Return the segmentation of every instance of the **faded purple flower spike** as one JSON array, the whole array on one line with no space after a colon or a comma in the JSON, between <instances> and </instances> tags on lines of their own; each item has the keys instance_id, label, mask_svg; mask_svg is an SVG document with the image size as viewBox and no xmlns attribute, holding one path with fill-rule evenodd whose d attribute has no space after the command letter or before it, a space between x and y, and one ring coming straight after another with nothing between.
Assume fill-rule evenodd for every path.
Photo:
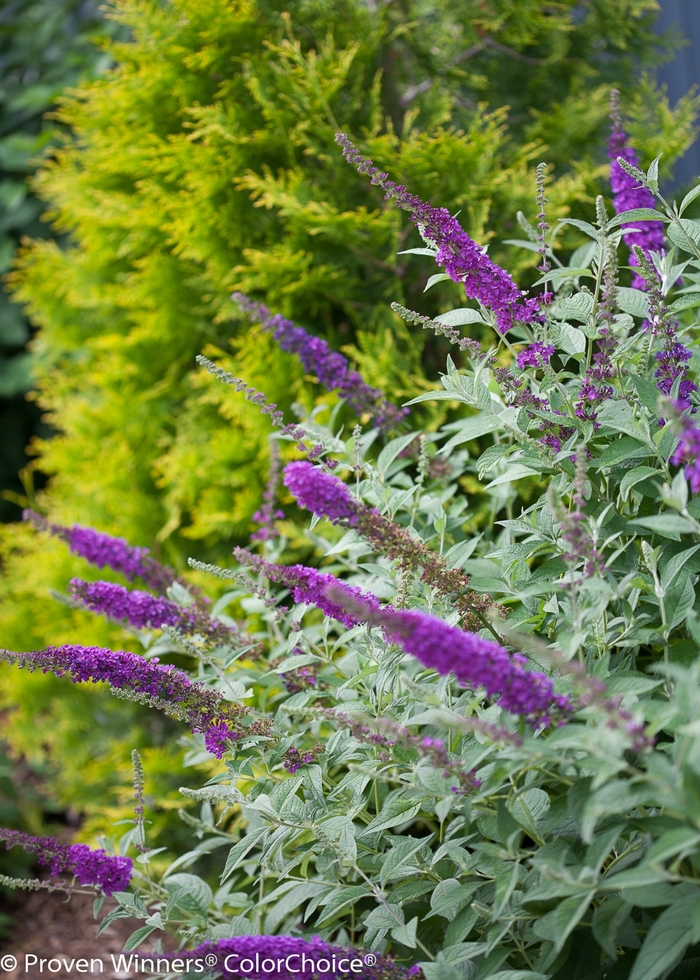
<instances>
[{"instance_id":1,"label":"faded purple flower spike","mask_svg":"<svg viewBox=\"0 0 700 980\"><path fill-rule=\"evenodd\" d=\"M109 567L125 576L129 581L140 578L157 592L164 592L177 578L175 571L161 564L151 557L148 548L131 546L123 538L115 537L78 524L67 527L50 522L32 510L24 510L23 519L29 521L38 528L64 540L72 553L84 558L98 568Z\"/></svg>"},{"instance_id":2,"label":"faded purple flower spike","mask_svg":"<svg viewBox=\"0 0 700 980\"><path fill-rule=\"evenodd\" d=\"M170 954L182 959L184 955L192 962L202 962L213 956L216 960L215 972L225 980L239 980L243 976L248 980L284 980L406 980L411 977L422 978L420 967L401 967L389 956L382 954L369 956L362 950L334 946L319 937L308 939L285 935L241 935L229 939L209 940L187 953Z\"/></svg>"},{"instance_id":3,"label":"faded purple flower spike","mask_svg":"<svg viewBox=\"0 0 700 980\"><path fill-rule=\"evenodd\" d=\"M169 665L161 665L155 657L149 660L128 652L74 645L66 645L29 653L0 650L0 659L32 671L52 672L59 677L69 673L73 682L105 682L116 691L128 692L135 700L147 703L186 722L193 733L203 733L208 750L220 757L225 749L225 739L236 740L243 734L269 734L269 726L265 720L253 722L250 726L243 726L240 722L247 709L242 705L225 701L221 694L189 679L186 675Z\"/></svg>"},{"instance_id":4,"label":"faded purple flower spike","mask_svg":"<svg viewBox=\"0 0 700 980\"><path fill-rule=\"evenodd\" d=\"M386 199L393 200L399 208L409 212L411 220L419 227L422 235L437 247L436 261L453 280L463 284L468 298L476 299L495 314L498 332L503 335L517 322L531 323L542 319L538 299L523 299L523 293L507 272L491 261L484 248L472 240L464 231L457 220L444 208L434 208L392 181L366 158L361 155L346 135L339 132L335 138L348 162L354 165L360 173L370 176L371 182L384 190Z\"/></svg>"},{"instance_id":5,"label":"faded purple flower spike","mask_svg":"<svg viewBox=\"0 0 700 980\"><path fill-rule=\"evenodd\" d=\"M80 884L99 887L107 896L119 891L125 891L128 887L131 879L133 863L131 858L110 855L102 849L92 850L85 844L66 845L51 837L35 837L16 830L0 828L0 840L4 841L7 849L19 845L24 851L35 855L39 864L50 867L50 873L54 876L68 873L74 875Z\"/></svg>"},{"instance_id":6,"label":"faded purple flower spike","mask_svg":"<svg viewBox=\"0 0 700 980\"><path fill-rule=\"evenodd\" d=\"M643 208L654 209L655 203L651 192L626 172L618 162L618 157L634 166L639 168L639 159L635 151L627 144L627 136L621 126L619 103L619 93L614 89L611 95L611 117L612 125L611 134L608 140L608 156L610 160L610 182L615 210L619 214L628 210ZM664 252L664 225L663 221L645 220L625 223L622 227L639 229L634 233L626 235L626 242L630 249L629 264L636 268L639 264L633 250L634 245L641 246L648 258L649 252ZM635 272L631 286L644 291L647 287L647 280Z\"/></svg>"},{"instance_id":7,"label":"faded purple flower spike","mask_svg":"<svg viewBox=\"0 0 700 980\"><path fill-rule=\"evenodd\" d=\"M567 697L554 694L552 682L545 674L525 670L526 658L520 654L511 655L502 645L473 634L464 632L428 614L418 611L397 610L389 606L378 610L369 604L329 587L326 592L330 599L345 607L353 618L382 628L388 640L397 644L426 666L442 674L454 673L461 682L474 687L483 687L490 698L500 695L498 704L513 714L523 715L540 724L549 724L552 716L571 711L571 705Z\"/></svg>"},{"instance_id":8,"label":"faded purple flower spike","mask_svg":"<svg viewBox=\"0 0 700 980\"><path fill-rule=\"evenodd\" d=\"M254 513L252 519L260 526L251 536L252 541L264 541L269 540L275 535L274 526L274 521L284 518L284 511L275 508L275 503L278 487L280 471L280 459L277 441L273 439L270 443L270 458L267 483L263 495L262 507Z\"/></svg>"},{"instance_id":9,"label":"faded purple flower spike","mask_svg":"<svg viewBox=\"0 0 700 980\"><path fill-rule=\"evenodd\" d=\"M381 391L367 385L358 372L350 370L348 362L344 356L330 348L326 341L312 335L281 315L273 315L264 304L254 302L242 293L234 292L231 298L268 332L272 332L274 338L283 350L296 355L307 373L315 375L321 385L330 391L338 391L357 414L370 413L380 429L388 431L397 427L410 410L399 408L390 403Z\"/></svg>"}]
</instances>

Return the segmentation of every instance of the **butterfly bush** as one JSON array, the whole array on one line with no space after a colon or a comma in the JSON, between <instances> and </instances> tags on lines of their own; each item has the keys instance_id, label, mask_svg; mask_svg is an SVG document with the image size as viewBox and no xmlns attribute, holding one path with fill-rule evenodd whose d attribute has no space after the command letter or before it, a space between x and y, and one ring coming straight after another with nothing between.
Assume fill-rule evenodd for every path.
<instances>
[{"instance_id":1,"label":"butterfly bush","mask_svg":"<svg viewBox=\"0 0 700 980\"><path fill-rule=\"evenodd\" d=\"M0 828L0 840L4 841L7 849L18 846L26 852L35 856L38 864L49 867L51 876L66 874L73 875L81 885L94 886L100 889L105 895L110 896L116 891L125 891L128 887L132 876L133 862L130 857L109 855L104 849L92 850L85 844L64 844L51 837L38 837L14 830Z\"/></svg>"},{"instance_id":2,"label":"butterfly bush","mask_svg":"<svg viewBox=\"0 0 700 980\"><path fill-rule=\"evenodd\" d=\"M464 287L467 305L439 319L395 304L394 311L417 329L433 331L455 348L435 388L424 385L406 406L393 406L325 342L240 294L235 301L323 386L340 394L360 420L350 432L326 405L293 421L246 382L202 357L199 364L257 406L274 429L269 482L247 547L237 542L227 568L190 560L200 583L208 573L215 603L174 571L156 572L146 551L83 527L65 528L33 515L36 527L58 535L75 554L141 583L142 589L75 578L67 585L71 601L124 627L133 653L77 644L3 655L7 669L43 670L78 683L106 683L108 691L165 712L185 753L181 813L195 840L188 851L171 855L152 828L145 767L134 755L134 812L115 849L138 862L103 865L85 845L34 844L21 830L2 832L57 872L113 895L119 905L104 918L134 917L133 950L164 927L212 977L363 977L367 980L571 980L683 980L698 974L700 878L700 599L700 437L696 364L700 271L700 223L691 217L694 192L674 207L658 194L657 161L645 172L625 138L621 110L616 104L610 143L610 195L591 203L590 220L547 215L544 165L532 180L536 228L522 220L537 267L529 294L442 208L422 200L381 171L343 134L337 140L350 163L410 218L419 250ZM435 401L443 413L425 414L424 403Z\"/></svg>"}]
</instances>

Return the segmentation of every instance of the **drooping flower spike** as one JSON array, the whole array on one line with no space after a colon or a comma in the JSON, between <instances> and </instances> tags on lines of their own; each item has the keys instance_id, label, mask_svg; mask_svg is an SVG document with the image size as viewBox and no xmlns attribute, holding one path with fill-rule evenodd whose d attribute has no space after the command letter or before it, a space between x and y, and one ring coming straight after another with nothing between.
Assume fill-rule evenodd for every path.
<instances>
[{"instance_id":1,"label":"drooping flower spike","mask_svg":"<svg viewBox=\"0 0 700 980\"><path fill-rule=\"evenodd\" d=\"M269 725L266 720L255 720L247 727L240 722L247 711L243 705L225 701L221 694L189 679L186 675L172 666L160 664L156 657L149 660L128 652L75 645L66 645L33 652L14 652L0 649L0 659L31 671L51 672L59 677L69 673L73 682L106 682L114 691L151 705L184 721L193 733L203 733L206 748L219 758L225 753L227 740L235 741L245 734L269 734Z\"/></svg>"},{"instance_id":2,"label":"drooping flower spike","mask_svg":"<svg viewBox=\"0 0 700 980\"><path fill-rule=\"evenodd\" d=\"M393 200L399 208L409 212L411 220L418 226L424 238L434 244L437 250L436 261L453 280L463 284L468 298L477 300L494 313L498 332L503 335L518 322L530 323L541 319L539 300L524 298L522 292L508 273L489 258L484 248L472 240L445 208L434 208L389 179L388 174L380 172L369 159L362 156L345 134L340 133L335 135L347 161L355 166L360 173L368 175L372 183L384 189L386 199Z\"/></svg>"},{"instance_id":3,"label":"drooping flower spike","mask_svg":"<svg viewBox=\"0 0 700 980\"><path fill-rule=\"evenodd\" d=\"M0 828L0 840L4 841L7 849L18 846L28 853L35 855L38 863L45 866L49 866L51 875L70 874L75 876L81 885L94 886L100 888L107 897L117 891L125 891L129 886L133 865L132 859L128 857L110 855L102 849L92 850L85 844L64 845L52 837L37 837L15 830Z\"/></svg>"},{"instance_id":4,"label":"drooping flower spike","mask_svg":"<svg viewBox=\"0 0 700 980\"><path fill-rule=\"evenodd\" d=\"M271 333L282 350L296 355L307 373L315 375L321 385L330 391L338 391L357 414L369 413L378 427L385 431L395 429L409 412L391 404L380 390L367 385L359 373L350 369L348 362L344 356L332 350L325 340L314 336L279 314L273 315L264 304L254 302L242 293L234 292L231 298L256 321L260 322L263 330Z\"/></svg>"}]
</instances>

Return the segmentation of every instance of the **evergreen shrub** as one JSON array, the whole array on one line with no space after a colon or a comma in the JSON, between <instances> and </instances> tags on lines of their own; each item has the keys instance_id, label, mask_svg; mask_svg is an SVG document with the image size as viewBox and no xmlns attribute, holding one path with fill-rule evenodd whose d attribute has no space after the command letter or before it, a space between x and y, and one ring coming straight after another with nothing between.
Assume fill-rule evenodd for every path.
<instances>
[{"instance_id":1,"label":"evergreen shrub","mask_svg":"<svg viewBox=\"0 0 700 980\"><path fill-rule=\"evenodd\" d=\"M126 967L190 977L462 980L679 980L697 975L700 961L700 795L699 676L700 469L696 335L700 288L700 223L686 216L700 185L676 205L659 195L658 159L643 171L616 118L610 145L615 215L600 196L590 221L566 217L588 240L568 261L555 249L559 224L548 230L544 168L538 168L538 280L526 295L446 210L433 207L374 167L342 134L337 138L348 160L418 227L424 255L464 288L469 303L434 321L401 311L454 342L440 386L411 398L405 430L378 449L378 427L345 429L339 411L312 411L292 423L255 388L204 356L199 363L231 392L269 416L290 456L280 486L274 466L254 541L223 568L192 559L191 566L229 584L216 603L141 548L79 526L65 527L28 513L37 530L97 567L108 566L139 587L72 579L72 603L130 625L142 645L139 654L68 642L33 652L3 652L10 666L68 676L76 684L104 683L113 694L179 720L189 770L180 794L200 807L181 816L198 842L171 862L152 844L149 824L158 802L144 800L144 766L134 752L135 816L118 842L95 849L3 830L0 838L35 854L69 892L67 874L119 903L104 921L124 916L140 923L127 944ZM277 316L274 336L297 343L300 358L328 370L329 348ZM420 431L414 406L433 400L460 406L461 416L432 432ZM141 942L175 928L182 942L178 957L139 956ZM304 538L315 565L285 563L290 541ZM477 524L472 487L490 502L493 521ZM620 285L620 272L630 259L637 286ZM351 382L337 359L330 380ZM218 881L201 869L211 859L220 865ZM476 326L490 339L485 346L468 335ZM195 776L202 764L212 773L202 787ZM353 397L366 390L355 375Z\"/></svg>"}]
</instances>

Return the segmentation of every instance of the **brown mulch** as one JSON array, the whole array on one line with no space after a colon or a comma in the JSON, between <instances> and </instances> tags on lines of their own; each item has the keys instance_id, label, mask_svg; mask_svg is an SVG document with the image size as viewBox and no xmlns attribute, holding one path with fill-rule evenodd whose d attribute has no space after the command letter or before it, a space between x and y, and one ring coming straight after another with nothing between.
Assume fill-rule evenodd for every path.
<instances>
[{"instance_id":1,"label":"brown mulch","mask_svg":"<svg viewBox=\"0 0 700 980\"><path fill-rule=\"evenodd\" d=\"M86 895L73 895L68 902L64 893L39 891L30 893L20 892L7 910L14 918L9 930L11 938L0 947L0 980L36 980L40 977L48 976L61 980L74 980L78 975L99 976L107 980L130 980L143 974L116 969L110 955L120 953L127 938L141 923L131 919L118 919L96 939L99 922L112 906L108 899L97 921L93 916L93 899ZM69 965L71 960L101 960L104 969L85 973ZM46 960L54 959L51 970L46 962L42 967L32 960L25 966L26 954L33 954ZM56 960L67 960L68 967L55 972ZM5 969L13 964L6 957L14 957L17 961L16 968ZM153 946L147 943L138 950L142 954Z\"/></svg>"}]
</instances>

